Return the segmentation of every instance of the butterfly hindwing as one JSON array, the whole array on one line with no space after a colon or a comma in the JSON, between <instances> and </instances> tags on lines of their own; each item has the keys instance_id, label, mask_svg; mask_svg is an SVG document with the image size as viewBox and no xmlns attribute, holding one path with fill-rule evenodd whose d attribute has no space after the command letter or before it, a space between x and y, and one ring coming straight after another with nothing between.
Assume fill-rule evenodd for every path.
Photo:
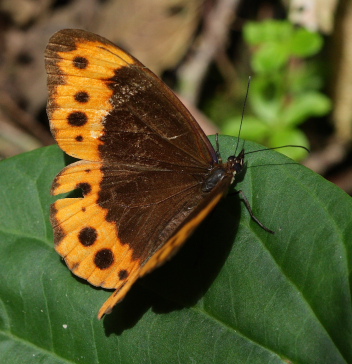
<instances>
[{"instance_id":1,"label":"butterfly hindwing","mask_svg":"<svg viewBox=\"0 0 352 364\"><path fill-rule=\"evenodd\" d=\"M53 185L52 193L57 194L67 192L79 188L83 190L84 198L67 198L56 201L52 206L52 212L51 216L55 234L55 247L59 254L64 257L69 268L77 275L87 280L94 285L109 288L115 288L120 283L117 277L123 276L127 278L127 272L132 272L132 251L128 245L123 245L119 240L115 224L106 220L107 210L99 206L97 202L99 185L102 177L101 170L101 163L80 161L65 168L56 178ZM137 268L138 262L134 263L133 268Z\"/></svg>"},{"instance_id":2,"label":"butterfly hindwing","mask_svg":"<svg viewBox=\"0 0 352 364\"><path fill-rule=\"evenodd\" d=\"M195 211L184 221L184 225L164 244L149 257L144 263L140 270L136 279L143 276L169 260L179 249L185 241L192 233L194 230L204 219L216 205L223 196L223 192L220 192L216 195L214 195L211 201L206 200L204 206L203 206ZM124 286L114 292L104 304L100 310L98 315L99 319L107 313L111 312L111 310L118 302L122 300L127 291L135 281L128 283L130 283L128 287Z\"/></svg>"}]
</instances>

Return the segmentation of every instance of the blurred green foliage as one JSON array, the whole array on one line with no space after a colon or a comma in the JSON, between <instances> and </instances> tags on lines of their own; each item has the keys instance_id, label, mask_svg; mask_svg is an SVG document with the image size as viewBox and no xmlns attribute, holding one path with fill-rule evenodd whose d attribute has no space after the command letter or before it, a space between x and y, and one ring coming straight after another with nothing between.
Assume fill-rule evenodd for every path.
<instances>
[{"instance_id":1,"label":"blurred green foliage","mask_svg":"<svg viewBox=\"0 0 352 364\"><path fill-rule=\"evenodd\" d=\"M243 30L244 39L251 50L250 66L254 74L252 78L248 101L249 107L246 111L241 133L241 137L272 147L293 144L310 147L306 135L297 127L311 117L320 117L326 115L331 109L331 100L319 90L323 87L323 72L319 69L317 59L311 57L316 55L321 51L323 44L323 39L321 35L302 28L297 28L287 21L268 20L261 22L248 22ZM238 111L238 104L232 101L233 108L228 108L226 117L222 102L216 97L209 110L212 118L216 120L220 120L223 134L238 135L241 116ZM306 152L300 148L287 148L280 151L296 160L304 159Z\"/></svg>"}]
</instances>

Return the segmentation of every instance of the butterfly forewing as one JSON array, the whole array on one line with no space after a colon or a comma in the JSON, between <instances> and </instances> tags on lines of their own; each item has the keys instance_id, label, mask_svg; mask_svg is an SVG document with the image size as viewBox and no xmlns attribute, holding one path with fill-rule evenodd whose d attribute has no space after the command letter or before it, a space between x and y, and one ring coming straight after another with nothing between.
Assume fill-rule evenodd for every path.
<instances>
[{"instance_id":1,"label":"butterfly forewing","mask_svg":"<svg viewBox=\"0 0 352 364\"><path fill-rule=\"evenodd\" d=\"M187 166L196 168L200 166L207 167L212 163L215 153L208 140L189 112L166 85L134 58L102 37L80 30L64 30L57 33L50 39L46 52L46 65L48 73L48 83L49 93L48 112L51 122L52 129L61 148L70 154L79 158L91 160L108 160L113 163L143 164L149 167L155 165ZM86 151L94 148L94 153Z\"/></svg>"}]
</instances>

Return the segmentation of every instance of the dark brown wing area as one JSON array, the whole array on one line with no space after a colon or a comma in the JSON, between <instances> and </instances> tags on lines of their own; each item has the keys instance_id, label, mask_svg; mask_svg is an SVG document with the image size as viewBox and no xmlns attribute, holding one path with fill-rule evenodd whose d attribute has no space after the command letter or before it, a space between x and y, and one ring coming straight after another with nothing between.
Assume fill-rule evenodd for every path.
<instances>
[{"instance_id":1,"label":"dark brown wing area","mask_svg":"<svg viewBox=\"0 0 352 364\"><path fill-rule=\"evenodd\" d=\"M103 136L104 143L100 148L102 158L116 162L145 165L149 167L153 166L176 169L187 167L197 168L211 166L213 161L212 148L196 122L186 109L168 88L148 70L137 64L117 69L114 77L106 81L108 86L113 90L113 102L116 107L106 116L104 124L104 131L107 137Z\"/></svg>"},{"instance_id":2,"label":"dark brown wing area","mask_svg":"<svg viewBox=\"0 0 352 364\"><path fill-rule=\"evenodd\" d=\"M175 232L187 218L207 196L202 190L201 175L193 175L186 172L162 171L147 171L134 168L128 169L124 167L104 170L104 176L99 194L98 204L108 210L107 221L116 223L118 230L118 235L122 244L128 244L133 251L133 259L139 259L143 262L152 256Z\"/></svg>"}]
</instances>

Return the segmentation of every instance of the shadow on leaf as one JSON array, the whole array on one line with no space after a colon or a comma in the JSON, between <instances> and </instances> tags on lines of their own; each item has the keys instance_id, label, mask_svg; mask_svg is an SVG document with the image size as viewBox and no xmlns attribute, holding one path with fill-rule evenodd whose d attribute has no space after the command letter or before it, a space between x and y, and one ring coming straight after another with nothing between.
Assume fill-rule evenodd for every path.
<instances>
[{"instance_id":1,"label":"shadow on leaf","mask_svg":"<svg viewBox=\"0 0 352 364\"><path fill-rule=\"evenodd\" d=\"M238 226L240 213L240 202L238 198L232 196L223 200L198 228L182 249L167 263L138 281L127 295L125 299L114 308L112 313L104 318L105 331L107 336L114 334L120 335L126 330L136 325L141 317L151 308L156 313L164 314L187 307L192 307L203 297L216 278L230 252Z\"/></svg>"}]
</instances>

